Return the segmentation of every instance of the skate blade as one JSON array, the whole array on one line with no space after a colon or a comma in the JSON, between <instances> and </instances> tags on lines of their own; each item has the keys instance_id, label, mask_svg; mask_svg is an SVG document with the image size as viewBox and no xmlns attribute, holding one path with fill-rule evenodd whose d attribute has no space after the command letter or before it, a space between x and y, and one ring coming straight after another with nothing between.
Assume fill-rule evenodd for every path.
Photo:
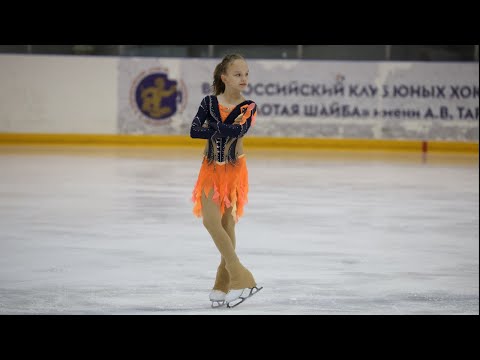
<instances>
[{"instance_id":1,"label":"skate blade","mask_svg":"<svg viewBox=\"0 0 480 360\"><path fill-rule=\"evenodd\" d=\"M225 305L225 301L212 301L211 303L211 307L214 308L219 308L224 306Z\"/></svg>"},{"instance_id":2,"label":"skate blade","mask_svg":"<svg viewBox=\"0 0 480 360\"><path fill-rule=\"evenodd\" d=\"M263 289L263 287L259 287L259 288L255 286L256 287L251 288L249 294L246 296L240 296L239 298L232 301L226 304L227 306L227 308L233 308L239 305L254 295L262 289Z\"/></svg>"}]
</instances>

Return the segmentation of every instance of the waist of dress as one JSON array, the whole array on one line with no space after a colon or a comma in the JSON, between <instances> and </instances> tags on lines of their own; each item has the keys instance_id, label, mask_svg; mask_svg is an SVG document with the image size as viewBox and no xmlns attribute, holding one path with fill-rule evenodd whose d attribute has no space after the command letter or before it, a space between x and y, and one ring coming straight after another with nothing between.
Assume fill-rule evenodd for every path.
<instances>
[{"instance_id":1,"label":"waist of dress","mask_svg":"<svg viewBox=\"0 0 480 360\"><path fill-rule=\"evenodd\" d=\"M214 163L220 165L224 165L228 163L225 161L219 162L221 161L214 161ZM241 158L245 157L246 154L244 153L239 155L238 154L237 159L241 159ZM204 156L205 160L207 157L207 156L205 153Z\"/></svg>"}]
</instances>

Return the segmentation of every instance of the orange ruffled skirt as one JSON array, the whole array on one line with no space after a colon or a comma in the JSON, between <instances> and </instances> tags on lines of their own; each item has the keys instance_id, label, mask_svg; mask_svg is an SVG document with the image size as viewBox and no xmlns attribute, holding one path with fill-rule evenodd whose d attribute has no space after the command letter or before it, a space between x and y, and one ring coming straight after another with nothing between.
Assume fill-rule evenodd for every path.
<instances>
[{"instance_id":1,"label":"orange ruffled skirt","mask_svg":"<svg viewBox=\"0 0 480 360\"><path fill-rule=\"evenodd\" d=\"M202 195L203 191L207 197L213 187L213 199L218 205L222 215L225 213L226 209L232 207L232 215L237 223L244 212L244 206L248 201L248 173L245 156L238 158L236 163L219 164L214 162L210 165L205 157L203 161L199 172L198 179L192 193L193 208L193 212L196 217L202 217L202 205L201 201Z\"/></svg>"}]
</instances>

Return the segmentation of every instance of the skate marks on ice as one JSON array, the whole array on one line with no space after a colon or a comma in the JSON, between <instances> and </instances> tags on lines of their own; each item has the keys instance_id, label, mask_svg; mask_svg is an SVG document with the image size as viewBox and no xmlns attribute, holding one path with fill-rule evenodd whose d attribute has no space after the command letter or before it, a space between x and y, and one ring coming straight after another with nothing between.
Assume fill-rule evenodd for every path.
<instances>
[{"instance_id":1,"label":"skate marks on ice","mask_svg":"<svg viewBox=\"0 0 480 360\"><path fill-rule=\"evenodd\" d=\"M329 159L320 151L308 157L290 152L278 152L278 158L250 155L251 205L238 228L239 250L252 264L255 274L269 285L259 297L233 310L212 309L206 295L214 278L218 252L199 220L191 216L191 203L188 195L197 174L200 150L194 148L195 156L179 158L180 153L158 149L106 148L97 149L81 147L73 150L45 147L15 151L1 148L0 159L0 201L0 314L93 314L460 314L478 314L478 156L466 158L452 154L444 161L430 155L426 162L412 154L393 154L386 157L359 158L358 153L336 152Z\"/></svg>"}]
</instances>

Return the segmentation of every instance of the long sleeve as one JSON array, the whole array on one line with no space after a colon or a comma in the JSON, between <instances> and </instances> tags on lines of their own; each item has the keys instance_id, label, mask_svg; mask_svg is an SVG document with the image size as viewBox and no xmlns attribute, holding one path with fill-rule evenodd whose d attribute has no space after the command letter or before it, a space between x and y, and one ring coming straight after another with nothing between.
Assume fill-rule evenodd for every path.
<instances>
[{"instance_id":1,"label":"long sleeve","mask_svg":"<svg viewBox=\"0 0 480 360\"><path fill-rule=\"evenodd\" d=\"M212 127L212 125L217 128L218 128L218 137L240 137L244 135L248 131L251 122L247 120L243 125L236 124L228 125L230 124L225 124L221 122L217 122L216 124L211 124Z\"/></svg>"},{"instance_id":2,"label":"long sleeve","mask_svg":"<svg viewBox=\"0 0 480 360\"><path fill-rule=\"evenodd\" d=\"M201 103L197 112L197 113L192 122L190 130L190 134L191 138L209 139L215 134L216 130L209 127L205 128L202 126L205 122L207 118L207 107L206 98L204 98Z\"/></svg>"},{"instance_id":3,"label":"long sleeve","mask_svg":"<svg viewBox=\"0 0 480 360\"><path fill-rule=\"evenodd\" d=\"M256 104L252 103L253 105L247 111L245 115L246 120L241 124L233 124L231 125L222 123L221 121L214 123L210 124L210 128L213 128L214 131L218 131L217 137L243 137L248 131L252 125L255 121L256 115Z\"/></svg>"}]
</instances>

